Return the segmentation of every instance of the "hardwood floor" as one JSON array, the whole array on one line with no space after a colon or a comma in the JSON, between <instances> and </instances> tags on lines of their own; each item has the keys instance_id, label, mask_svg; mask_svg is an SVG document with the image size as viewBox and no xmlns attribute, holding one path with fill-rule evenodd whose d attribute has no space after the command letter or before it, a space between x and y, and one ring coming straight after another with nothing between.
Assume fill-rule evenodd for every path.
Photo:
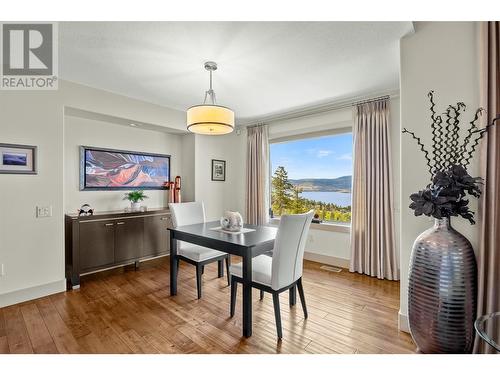
<instances>
[{"instance_id":1,"label":"hardwood floor","mask_svg":"<svg viewBox=\"0 0 500 375\"><path fill-rule=\"evenodd\" d=\"M399 283L346 272L334 273L320 269L320 264L306 261L303 276L309 318L304 320L299 301L292 309L288 305L288 292L280 295L284 337L281 342L277 341L271 296L267 293L263 301L258 300L258 291L254 290L253 316L254 322L253 336L246 339L241 337L241 287L239 291L235 318L229 319L229 289L226 278L217 279L217 264L206 266L203 282L204 293L202 300L196 300L195 268L181 262L177 296L169 297L168 257L140 264L138 272L131 267L122 268L83 277L80 290L71 291L0 309L0 353L414 353L415 347L409 335L397 330L397 316L399 305Z\"/></svg>"}]
</instances>

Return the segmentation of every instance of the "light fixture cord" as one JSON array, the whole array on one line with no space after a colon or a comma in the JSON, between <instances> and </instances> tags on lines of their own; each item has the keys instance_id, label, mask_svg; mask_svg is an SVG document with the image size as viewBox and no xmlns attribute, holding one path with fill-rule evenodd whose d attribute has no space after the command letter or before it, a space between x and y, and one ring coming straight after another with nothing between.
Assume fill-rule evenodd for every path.
<instances>
[{"instance_id":1,"label":"light fixture cord","mask_svg":"<svg viewBox=\"0 0 500 375\"><path fill-rule=\"evenodd\" d=\"M205 95L204 104L206 104L207 98L207 96L209 96L212 102L212 106L216 104L216 98L214 90L212 88L212 70L209 71L210 75L210 87L208 91L206 91Z\"/></svg>"}]
</instances>

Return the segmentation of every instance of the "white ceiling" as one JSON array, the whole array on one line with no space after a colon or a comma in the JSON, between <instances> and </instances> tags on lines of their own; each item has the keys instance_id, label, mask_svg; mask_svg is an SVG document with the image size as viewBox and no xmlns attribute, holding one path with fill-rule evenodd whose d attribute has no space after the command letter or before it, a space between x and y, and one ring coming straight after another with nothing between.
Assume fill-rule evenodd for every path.
<instances>
[{"instance_id":1,"label":"white ceiling","mask_svg":"<svg viewBox=\"0 0 500 375\"><path fill-rule=\"evenodd\" d=\"M204 61L211 60L218 62L219 68L214 74L214 86L219 104L231 107L239 118L254 118L304 106L399 88L399 38L413 30L412 22L62 22L59 27L59 65L61 78L181 110L202 102L208 85L208 74L203 67Z\"/></svg>"}]
</instances>

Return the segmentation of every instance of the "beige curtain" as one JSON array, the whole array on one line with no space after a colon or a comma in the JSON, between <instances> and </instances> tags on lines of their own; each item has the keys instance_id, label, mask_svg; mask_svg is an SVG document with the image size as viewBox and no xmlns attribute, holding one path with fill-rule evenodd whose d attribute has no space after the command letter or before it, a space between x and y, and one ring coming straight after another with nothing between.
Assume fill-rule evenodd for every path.
<instances>
[{"instance_id":1,"label":"beige curtain","mask_svg":"<svg viewBox=\"0 0 500 375\"><path fill-rule=\"evenodd\" d=\"M382 279L399 280L399 255L395 246L393 212L393 200L391 168L390 141L389 104L386 99L358 105L353 134L354 142L353 150L354 160L352 208L350 271L366 274Z\"/></svg>"},{"instance_id":2,"label":"beige curtain","mask_svg":"<svg viewBox=\"0 0 500 375\"><path fill-rule=\"evenodd\" d=\"M269 191L268 187L269 173L269 161L268 130L267 125L262 125L248 128L247 145L247 158L246 189L246 222L252 224L261 225L268 223L269 199Z\"/></svg>"},{"instance_id":3,"label":"beige curtain","mask_svg":"<svg viewBox=\"0 0 500 375\"><path fill-rule=\"evenodd\" d=\"M500 130L497 125L490 130L481 143L481 161L482 175L485 179L484 191L480 206L481 220L481 238L478 258L478 316L500 311L500 172ZM486 106L488 122L489 124L500 112L500 22L482 22L481 27L481 48L482 70L481 87L482 105ZM474 353L491 353L496 352L476 334Z\"/></svg>"}]
</instances>

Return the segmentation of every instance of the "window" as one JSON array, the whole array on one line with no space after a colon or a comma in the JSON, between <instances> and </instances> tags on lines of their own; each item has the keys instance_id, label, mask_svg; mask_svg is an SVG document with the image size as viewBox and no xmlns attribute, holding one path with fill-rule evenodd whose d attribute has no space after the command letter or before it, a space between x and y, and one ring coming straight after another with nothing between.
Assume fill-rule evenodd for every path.
<instances>
[{"instance_id":1,"label":"window","mask_svg":"<svg viewBox=\"0 0 500 375\"><path fill-rule=\"evenodd\" d=\"M311 209L315 210L315 222L347 224L351 221L352 152L352 133L345 133L312 138L306 138L270 144L271 180L271 214L275 217L285 214L303 213Z\"/></svg>"}]
</instances>

